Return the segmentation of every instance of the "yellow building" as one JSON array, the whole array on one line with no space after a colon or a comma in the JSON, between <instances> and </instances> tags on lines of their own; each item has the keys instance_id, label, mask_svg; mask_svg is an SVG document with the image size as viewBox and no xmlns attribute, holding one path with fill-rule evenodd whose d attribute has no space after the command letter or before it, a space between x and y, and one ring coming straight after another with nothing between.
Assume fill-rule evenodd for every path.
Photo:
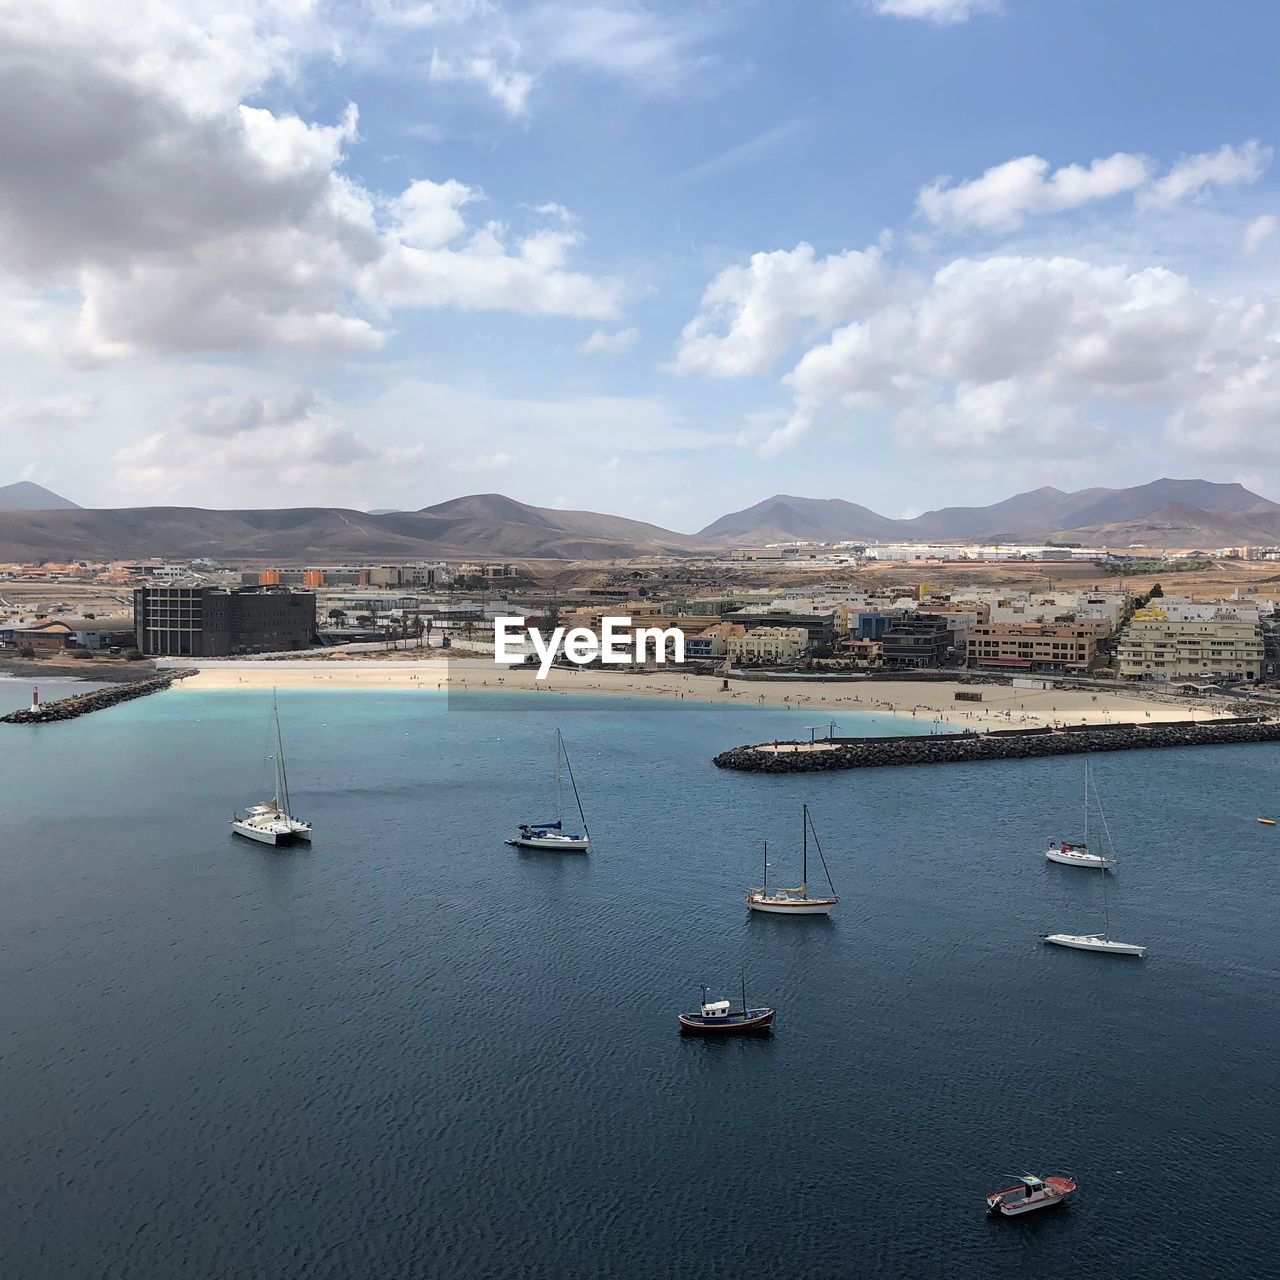
<instances>
[{"instance_id":1,"label":"yellow building","mask_svg":"<svg viewBox=\"0 0 1280 1280\"><path fill-rule=\"evenodd\" d=\"M1160 680L1213 675L1255 680L1260 673L1264 655L1264 647L1259 628L1255 623L1237 618L1171 619L1156 607L1136 612L1121 637L1118 648L1119 673L1122 677Z\"/></svg>"},{"instance_id":2,"label":"yellow building","mask_svg":"<svg viewBox=\"0 0 1280 1280\"><path fill-rule=\"evenodd\" d=\"M756 627L739 636L726 637L727 656L734 662L745 663L778 664L795 661L809 644L809 632L803 628Z\"/></svg>"}]
</instances>

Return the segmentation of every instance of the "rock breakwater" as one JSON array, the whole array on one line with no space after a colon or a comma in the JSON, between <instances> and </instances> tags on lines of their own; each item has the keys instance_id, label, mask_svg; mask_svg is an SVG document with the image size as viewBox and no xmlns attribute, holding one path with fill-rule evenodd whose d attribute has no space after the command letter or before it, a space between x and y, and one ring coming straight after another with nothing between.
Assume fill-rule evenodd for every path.
<instances>
[{"instance_id":1,"label":"rock breakwater","mask_svg":"<svg viewBox=\"0 0 1280 1280\"><path fill-rule=\"evenodd\" d=\"M1227 720L1088 726L1064 729L1048 728L900 737L837 738L815 744L799 743L760 744L735 747L714 757L716 767L758 773L796 773L832 770L1021 759L1098 752L1280 741L1280 720L1250 717Z\"/></svg>"},{"instance_id":2,"label":"rock breakwater","mask_svg":"<svg viewBox=\"0 0 1280 1280\"><path fill-rule=\"evenodd\" d=\"M0 723L23 725L55 723L69 720L168 688L177 680L198 673L193 669L176 669L167 671L151 679L106 687L12 712L0 718Z\"/></svg>"}]
</instances>

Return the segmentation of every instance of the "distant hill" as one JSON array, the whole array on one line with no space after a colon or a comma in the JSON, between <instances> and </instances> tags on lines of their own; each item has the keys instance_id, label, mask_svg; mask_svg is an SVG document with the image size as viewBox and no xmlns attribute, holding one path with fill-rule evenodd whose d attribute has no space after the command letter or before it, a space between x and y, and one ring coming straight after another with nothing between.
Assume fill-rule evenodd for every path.
<instances>
[{"instance_id":1,"label":"distant hill","mask_svg":"<svg viewBox=\"0 0 1280 1280\"><path fill-rule=\"evenodd\" d=\"M415 511L375 515L353 510L326 508L224 511L182 507L16 512L0 511L0 561L141 558L145 557L307 560L505 557L568 560L628 558L646 554L689 555L706 542L621 517L534 507L497 495L474 495Z\"/></svg>"},{"instance_id":2,"label":"distant hill","mask_svg":"<svg viewBox=\"0 0 1280 1280\"><path fill-rule=\"evenodd\" d=\"M21 481L0 487L0 511L76 510L80 508L74 503L33 482L27 481Z\"/></svg>"},{"instance_id":3,"label":"distant hill","mask_svg":"<svg viewBox=\"0 0 1280 1280\"><path fill-rule=\"evenodd\" d=\"M1280 544L1280 506L1236 484L1166 479L1127 489L1094 488L1070 493L1045 487L984 507L948 507L907 519L891 519L850 501L779 495L717 520L696 535L687 535L621 516L532 506L498 494L467 495L415 511L366 512L333 508L222 511L183 507L89 510L78 508L33 485L11 485L0 493L65 503L61 508L0 509L0 561L209 557L233 562L440 559L614 560L649 555L685 557L719 547L777 542L1057 540L1097 545L1204 546Z\"/></svg>"},{"instance_id":4,"label":"distant hill","mask_svg":"<svg viewBox=\"0 0 1280 1280\"><path fill-rule=\"evenodd\" d=\"M1168 540L1162 545L1184 545L1188 542L1265 543L1275 540L1274 526L1280 506L1235 483L1165 479L1125 489L1092 488L1070 493L1048 486L983 507L947 507L909 519L889 519L861 506L838 499L819 500L780 495L720 519L703 529L699 536L724 546L792 541L901 540L982 541L1034 539L1071 534L1073 540L1087 541L1120 536L1132 521L1140 524L1162 513L1148 533Z\"/></svg>"}]
</instances>

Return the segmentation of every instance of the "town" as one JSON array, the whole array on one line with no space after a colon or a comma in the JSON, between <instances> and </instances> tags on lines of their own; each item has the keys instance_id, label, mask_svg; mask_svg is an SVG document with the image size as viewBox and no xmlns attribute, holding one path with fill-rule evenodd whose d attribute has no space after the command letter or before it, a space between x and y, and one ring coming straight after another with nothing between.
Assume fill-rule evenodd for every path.
<instances>
[{"instance_id":1,"label":"town","mask_svg":"<svg viewBox=\"0 0 1280 1280\"><path fill-rule=\"evenodd\" d=\"M543 562L456 562L313 565L224 565L207 560L15 565L0 566L0 648L11 659L102 668L157 659L230 659L287 655L365 658L449 650L456 656L493 654L495 621L517 615L539 633L586 631L601 640L604 618L626 616L633 630L626 643L666 631L666 660L675 659L673 633L681 635L683 664L691 671L863 672L982 672L994 675L1051 675L1143 684L1198 696L1221 686L1269 686L1280 662L1280 576L1270 572L1272 551L1240 548L1136 556L1051 548L927 547L845 548L791 547L734 548L716 557L554 565ZM527 637L523 657L532 664L542 661ZM504 661L517 652L508 638Z\"/></svg>"}]
</instances>

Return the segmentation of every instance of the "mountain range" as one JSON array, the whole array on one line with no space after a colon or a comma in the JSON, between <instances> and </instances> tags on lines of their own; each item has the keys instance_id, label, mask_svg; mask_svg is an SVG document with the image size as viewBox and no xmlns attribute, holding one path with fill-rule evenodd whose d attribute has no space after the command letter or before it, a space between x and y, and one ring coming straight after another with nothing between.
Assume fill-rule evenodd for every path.
<instances>
[{"instance_id":1,"label":"mountain range","mask_svg":"<svg viewBox=\"0 0 1280 1280\"><path fill-rule=\"evenodd\" d=\"M906 519L891 518L849 501L778 495L714 521L696 534L682 534L640 521L605 514L534 507L498 494L469 495L415 511L368 512L325 507L230 511L183 507L83 509L28 481L0 488L0 561L209 557L231 561L503 558L565 560L625 559L643 555L685 557L718 548L798 541L1056 541L1108 546L1203 547L1280 544L1280 505L1234 483L1164 479L1127 489L1090 488L1071 493L1047 486L985 507L946 507Z\"/></svg>"}]
</instances>

